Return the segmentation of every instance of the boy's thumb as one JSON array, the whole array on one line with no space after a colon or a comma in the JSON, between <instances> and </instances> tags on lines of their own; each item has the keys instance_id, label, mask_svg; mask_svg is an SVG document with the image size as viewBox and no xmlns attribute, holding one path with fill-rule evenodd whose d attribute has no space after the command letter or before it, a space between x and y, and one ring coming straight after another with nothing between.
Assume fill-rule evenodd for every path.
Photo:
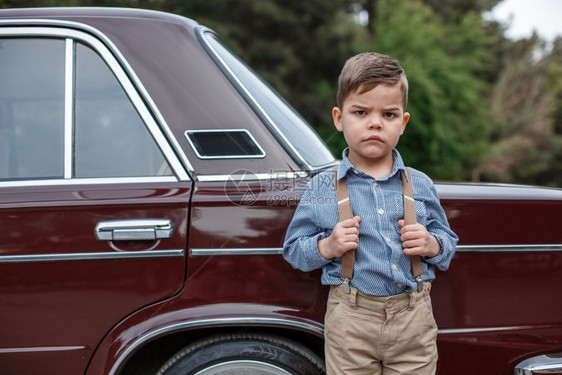
<instances>
[{"instance_id":1,"label":"boy's thumb","mask_svg":"<svg viewBox=\"0 0 562 375\"><path fill-rule=\"evenodd\" d=\"M398 221L398 224L400 228L404 227L405 223L405 220L402 219Z\"/></svg>"},{"instance_id":2,"label":"boy's thumb","mask_svg":"<svg viewBox=\"0 0 562 375\"><path fill-rule=\"evenodd\" d=\"M361 219L359 216L355 216L353 219L358 223L360 223Z\"/></svg>"}]
</instances>

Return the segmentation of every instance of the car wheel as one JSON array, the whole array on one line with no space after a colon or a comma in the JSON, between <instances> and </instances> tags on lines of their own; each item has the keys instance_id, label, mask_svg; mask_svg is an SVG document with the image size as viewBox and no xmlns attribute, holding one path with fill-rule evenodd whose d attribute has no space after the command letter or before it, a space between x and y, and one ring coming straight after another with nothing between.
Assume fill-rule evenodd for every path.
<instances>
[{"instance_id":1,"label":"car wheel","mask_svg":"<svg viewBox=\"0 0 562 375\"><path fill-rule=\"evenodd\" d=\"M287 375L319 375L325 373L325 367L322 359L316 354L300 344L283 338L258 334L239 333L234 334L214 336L194 343L181 350L163 365L157 375Z\"/></svg>"}]
</instances>

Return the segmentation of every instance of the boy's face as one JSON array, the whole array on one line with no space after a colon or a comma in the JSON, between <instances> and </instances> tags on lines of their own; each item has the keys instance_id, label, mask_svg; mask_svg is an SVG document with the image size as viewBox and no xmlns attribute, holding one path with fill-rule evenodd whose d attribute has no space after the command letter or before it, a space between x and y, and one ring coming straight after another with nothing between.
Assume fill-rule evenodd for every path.
<instances>
[{"instance_id":1,"label":"boy's face","mask_svg":"<svg viewBox=\"0 0 562 375\"><path fill-rule=\"evenodd\" d=\"M350 93L343 103L343 108L334 107L332 112L334 123L339 132L343 132L344 136L349 147L349 159L356 167L365 171L376 166L384 166L392 168L392 151L397 144L404 131L410 117L409 113L404 111L402 90L399 84L393 85L380 84L368 91L361 94L357 91Z\"/></svg>"}]
</instances>

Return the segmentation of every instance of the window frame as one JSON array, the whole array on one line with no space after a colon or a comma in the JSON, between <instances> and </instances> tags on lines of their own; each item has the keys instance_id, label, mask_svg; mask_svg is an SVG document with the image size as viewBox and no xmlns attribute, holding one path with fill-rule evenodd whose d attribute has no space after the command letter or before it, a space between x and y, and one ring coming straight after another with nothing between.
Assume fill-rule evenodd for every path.
<instances>
[{"instance_id":1,"label":"window frame","mask_svg":"<svg viewBox=\"0 0 562 375\"><path fill-rule=\"evenodd\" d=\"M9 38L39 38L60 39L65 41L64 114L64 178L46 179L38 179L6 181L0 181L0 187L58 185L121 183L166 182L192 181L150 111L146 106L143 99L130 79L124 68L114 55L104 43L92 35L79 30L58 27L50 24L20 27L18 23L2 22L0 30L0 39ZM78 42L90 47L98 54L114 75L132 104L156 145L174 174L171 176L115 177L89 178L77 178L73 177L74 161L74 133L75 73L76 46ZM143 89L143 96L147 98L147 91ZM166 124L167 133L171 134ZM148 103L154 103L149 98ZM187 160L184 155L182 159Z\"/></svg>"}]
</instances>

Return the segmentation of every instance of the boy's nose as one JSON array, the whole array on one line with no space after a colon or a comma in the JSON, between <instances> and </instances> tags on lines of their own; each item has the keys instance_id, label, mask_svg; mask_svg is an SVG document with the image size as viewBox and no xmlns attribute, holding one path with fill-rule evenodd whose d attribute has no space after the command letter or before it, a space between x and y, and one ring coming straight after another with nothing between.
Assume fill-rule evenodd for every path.
<instances>
[{"instance_id":1,"label":"boy's nose","mask_svg":"<svg viewBox=\"0 0 562 375\"><path fill-rule=\"evenodd\" d=\"M376 114L371 114L371 116L369 116L368 124L369 128L373 128L375 129L382 128L383 124L381 116Z\"/></svg>"}]
</instances>

